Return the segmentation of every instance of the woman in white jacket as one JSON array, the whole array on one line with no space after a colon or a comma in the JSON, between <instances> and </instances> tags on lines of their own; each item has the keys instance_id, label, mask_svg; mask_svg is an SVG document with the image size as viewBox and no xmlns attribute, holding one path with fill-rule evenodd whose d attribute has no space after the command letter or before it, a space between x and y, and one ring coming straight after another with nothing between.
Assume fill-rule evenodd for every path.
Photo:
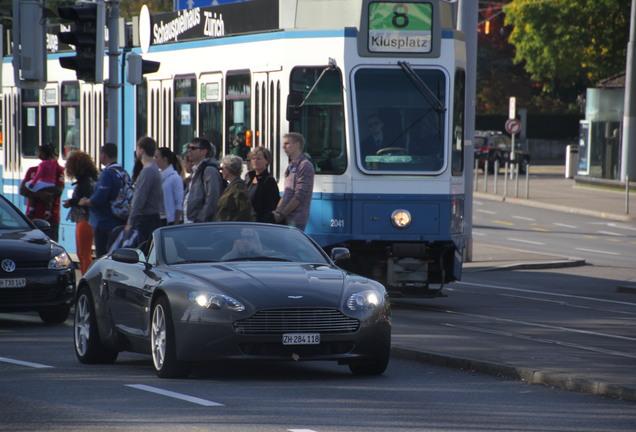
<instances>
[{"instance_id":1,"label":"woman in white jacket","mask_svg":"<svg viewBox=\"0 0 636 432\"><path fill-rule=\"evenodd\" d=\"M155 154L155 159L158 166L161 171L165 214L161 215L165 225L172 225L182 223L184 193L183 168L180 161L174 152L167 147L160 147Z\"/></svg>"}]
</instances>

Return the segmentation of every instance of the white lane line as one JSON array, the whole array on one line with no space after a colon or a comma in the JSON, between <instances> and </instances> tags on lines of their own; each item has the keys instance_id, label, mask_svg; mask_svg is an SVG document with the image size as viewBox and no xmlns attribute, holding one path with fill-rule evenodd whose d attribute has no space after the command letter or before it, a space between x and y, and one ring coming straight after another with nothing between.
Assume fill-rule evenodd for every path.
<instances>
[{"instance_id":1,"label":"white lane line","mask_svg":"<svg viewBox=\"0 0 636 432\"><path fill-rule=\"evenodd\" d=\"M619 237L623 236L623 234L607 231L597 231L598 234L600 234L614 236L619 236Z\"/></svg>"},{"instance_id":2,"label":"white lane line","mask_svg":"<svg viewBox=\"0 0 636 432\"><path fill-rule=\"evenodd\" d=\"M631 227L620 224L614 223L608 223L607 226L615 228L627 230L636 231L636 228Z\"/></svg>"},{"instance_id":3,"label":"white lane line","mask_svg":"<svg viewBox=\"0 0 636 432\"><path fill-rule=\"evenodd\" d=\"M507 240L513 241L530 244L537 245L545 245L545 243L532 241L520 239L514 238L508 238Z\"/></svg>"},{"instance_id":4,"label":"white lane line","mask_svg":"<svg viewBox=\"0 0 636 432\"><path fill-rule=\"evenodd\" d=\"M534 218L519 216L512 216L512 218L527 221L535 221L535 219Z\"/></svg>"},{"instance_id":5,"label":"white lane line","mask_svg":"<svg viewBox=\"0 0 636 432\"><path fill-rule=\"evenodd\" d=\"M174 392L145 385L137 384L126 384L125 386L161 395L205 406L225 406L219 403L203 399Z\"/></svg>"},{"instance_id":6,"label":"white lane line","mask_svg":"<svg viewBox=\"0 0 636 432\"><path fill-rule=\"evenodd\" d=\"M55 366L51 366L37 363L23 361L12 359L1 357L0 358L0 362L9 363L24 366L35 368L52 368Z\"/></svg>"},{"instance_id":7,"label":"white lane line","mask_svg":"<svg viewBox=\"0 0 636 432\"><path fill-rule=\"evenodd\" d=\"M620 253L606 251L591 249L579 248L575 248L575 250L587 252L597 253L601 254L612 255L620 255Z\"/></svg>"},{"instance_id":8,"label":"white lane line","mask_svg":"<svg viewBox=\"0 0 636 432\"><path fill-rule=\"evenodd\" d=\"M316 431L309 429L287 429L288 432L316 432Z\"/></svg>"},{"instance_id":9,"label":"white lane line","mask_svg":"<svg viewBox=\"0 0 636 432\"><path fill-rule=\"evenodd\" d=\"M480 209L475 210L478 211L478 212L492 215L495 215L496 213L495 211L491 211Z\"/></svg>"},{"instance_id":10,"label":"white lane line","mask_svg":"<svg viewBox=\"0 0 636 432\"><path fill-rule=\"evenodd\" d=\"M579 227L577 226L571 225L560 223L553 223L553 225L566 228L576 229Z\"/></svg>"}]
</instances>

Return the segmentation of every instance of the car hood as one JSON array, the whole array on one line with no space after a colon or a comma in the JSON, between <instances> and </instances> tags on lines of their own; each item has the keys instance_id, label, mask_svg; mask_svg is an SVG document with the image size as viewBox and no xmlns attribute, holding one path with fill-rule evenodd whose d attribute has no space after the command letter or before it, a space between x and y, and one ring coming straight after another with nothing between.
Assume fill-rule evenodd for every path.
<instances>
[{"instance_id":1,"label":"car hood","mask_svg":"<svg viewBox=\"0 0 636 432\"><path fill-rule=\"evenodd\" d=\"M322 265L302 263L242 262L207 265L196 265L192 268L188 268L189 273L204 279L212 285L231 295L238 296L261 307L276 306L299 306L318 305L325 306L330 305L336 307L340 305L347 276L346 272L338 268Z\"/></svg>"},{"instance_id":2,"label":"car hood","mask_svg":"<svg viewBox=\"0 0 636 432\"><path fill-rule=\"evenodd\" d=\"M33 261L48 260L52 254L52 245L50 239L41 231L36 229L34 230L14 230L8 231L4 230L0 231L0 254L5 255L1 252L10 252L10 258L19 261Z\"/></svg>"}]
</instances>

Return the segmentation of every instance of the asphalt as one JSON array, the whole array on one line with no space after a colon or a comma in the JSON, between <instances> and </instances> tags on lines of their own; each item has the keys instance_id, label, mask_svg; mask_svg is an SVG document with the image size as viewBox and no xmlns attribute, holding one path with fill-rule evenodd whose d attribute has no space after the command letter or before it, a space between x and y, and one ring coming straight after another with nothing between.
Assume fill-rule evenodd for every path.
<instances>
[{"instance_id":1,"label":"asphalt","mask_svg":"<svg viewBox=\"0 0 636 432\"><path fill-rule=\"evenodd\" d=\"M394 357L484 373L496 376L517 379L527 382L636 402L636 378L633 359L618 360L608 367L598 368L590 367L589 363L581 362L555 354L529 355L523 341L515 342L504 348L450 333L436 337L423 333L421 326L408 326L394 325L392 351ZM518 181L510 180L504 185L503 174L499 175L496 192L492 175L484 186L483 172L479 174L472 197L477 200L494 200L576 214L586 215L615 221L636 222L636 191L627 192L624 186L605 182L593 181L583 177L566 178L564 166L537 166L530 168L528 177L522 176ZM464 264L464 272L491 270L534 269L566 267L585 265L584 261L548 253L536 253L513 250L483 243L474 243L472 261ZM633 293L636 302L636 287L623 287L628 292Z\"/></svg>"}]
</instances>

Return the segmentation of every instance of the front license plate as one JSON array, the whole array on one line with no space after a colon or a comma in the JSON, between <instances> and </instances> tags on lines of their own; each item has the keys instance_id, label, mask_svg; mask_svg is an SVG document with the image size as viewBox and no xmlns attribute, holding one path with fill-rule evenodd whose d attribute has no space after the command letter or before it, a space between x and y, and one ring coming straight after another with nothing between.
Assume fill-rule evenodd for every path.
<instances>
[{"instance_id":1,"label":"front license plate","mask_svg":"<svg viewBox=\"0 0 636 432\"><path fill-rule=\"evenodd\" d=\"M283 334L282 341L283 345L299 345L320 344L320 333L289 333L287 334Z\"/></svg>"},{"instance_id":2,"label":"front license plate","mask_svg":"<svg viewBox=\"0 0 636 432\"><path fill-rule=\"evenodd\" d=\"M11 279L0 279L0 288L21 288L26 286L26 279L24 278L13 278Z\"/></svg>"}]
</instances>

